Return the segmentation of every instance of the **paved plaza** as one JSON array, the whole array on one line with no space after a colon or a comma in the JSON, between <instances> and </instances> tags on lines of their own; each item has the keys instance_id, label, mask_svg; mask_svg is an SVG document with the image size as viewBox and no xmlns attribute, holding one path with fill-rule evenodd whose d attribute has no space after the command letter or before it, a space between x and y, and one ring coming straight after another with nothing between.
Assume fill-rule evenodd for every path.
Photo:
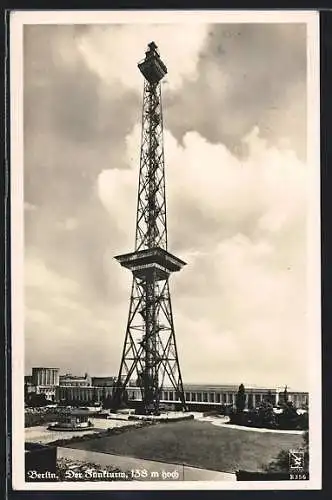
<instances>
[{"instance_id":1,"label":"paved plaza","mask_svg":"<svg viewBox=\"0 0 332 500\"><path fill-rule=\"evenodd\" d=\"M93 427L90 429L74 431L66 431L48 430L47 425L43 426L37 426L25 428L25 442L32 442L44 444L50 443L57 440L64 439L70 439L73 437L89 434L113 428L126 427L138 424L134 421L91 418L91 422L93 423Z\"/></svg>"}]
</instances>

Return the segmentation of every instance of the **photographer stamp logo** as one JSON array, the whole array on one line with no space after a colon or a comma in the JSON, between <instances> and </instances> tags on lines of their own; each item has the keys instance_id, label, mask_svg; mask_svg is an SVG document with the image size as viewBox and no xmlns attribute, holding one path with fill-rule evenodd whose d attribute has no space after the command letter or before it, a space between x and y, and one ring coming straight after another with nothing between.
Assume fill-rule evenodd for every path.
<instances>
[{"instance_id":1,"label":"photographer stamp logo","mask_svg":"<svg viewBox=\"0 0 332 500\"><path fill-rule=\"evenodd\" d=\"M303 471L304 469L304 451L302 450L289 450L289 467L290 471Z\"/></svg>"}]
</instances>

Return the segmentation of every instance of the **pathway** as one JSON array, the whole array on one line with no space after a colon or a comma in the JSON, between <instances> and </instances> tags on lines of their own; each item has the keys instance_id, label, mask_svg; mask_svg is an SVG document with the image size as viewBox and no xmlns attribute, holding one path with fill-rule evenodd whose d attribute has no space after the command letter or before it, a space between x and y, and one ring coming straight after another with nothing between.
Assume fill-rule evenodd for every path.
<instances>
[{"instance_id":1,"label":"pathway","mask_svg":"<svg viewBox=\"0 0 332 500\"><path fill-rule=\"evenodd\" d=\"M91 434L105 430L109 428L129 426L137 424L135 421L126 421L106 419L91 418L94 428L90 429L75 431L64 431L48 430L46 426L36 426L25 428L25 442L33 442L45 444L61 439L70 439L75 436L81 436L87 434Z\"/></svg>"},{"instance_id":2,"label":"pathway","mask_svg":"<svg viewBox=\"0 0 332 500\"><path fill-rule=\"evenodd\" d=\"M274 429L260 428L250 427L232 424L229 424L229 417L216 417L210 416L206 417L200 416L195 416L195 419L199 421L209 422L215 426L224 427L231 429L235 429L240 430L253 432L268 433L283 434L302 435L304 431L302 430L286 430Z\"/></svg>"}]
</instances>

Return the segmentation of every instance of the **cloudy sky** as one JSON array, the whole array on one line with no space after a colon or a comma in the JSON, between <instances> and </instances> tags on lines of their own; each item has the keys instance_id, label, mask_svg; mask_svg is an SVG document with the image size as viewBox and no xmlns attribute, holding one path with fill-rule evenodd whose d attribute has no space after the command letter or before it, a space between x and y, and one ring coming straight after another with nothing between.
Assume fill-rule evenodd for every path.
<instances>
[{"instance_id":1,"label":"cloudy sky","mask_svg":"<svg viewBox=\"0 0 332 500\"><path fill-rule=\"evenodd\" d=\"M141 107L143 80L136 66L150 40L156 41L169 72L162 85L164 114L169 249L189 264L171 279L172 300L182 374L185 382L287 385L302 389L307 387L306 226L307 187L306 142L306 27L301 24L240 24L188 25L30 25L24 27L24 160L25 212L25 330L26 374L34 365L58 366L61 370L96 375L113 375L118 371L127 318L131 277L112 257L133 250L139 159Z\"/></svg>"}]
</instances>

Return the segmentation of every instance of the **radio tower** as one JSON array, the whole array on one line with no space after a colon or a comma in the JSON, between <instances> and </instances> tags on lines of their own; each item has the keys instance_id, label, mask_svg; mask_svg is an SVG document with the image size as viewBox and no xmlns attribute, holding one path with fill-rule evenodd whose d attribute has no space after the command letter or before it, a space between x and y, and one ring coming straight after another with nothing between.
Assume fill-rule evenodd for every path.
<instances>
[{"instance_id":1,"label":"radio tower","mask_svg":"<svg viewBox=\"0 0 332 500\"><path fill-rule=\"evenodd\" d=\"M127 387L134 384L140 387L142 399L142 412L158 414L162 387L171 387L175 393L175 400L180 401L182 408L186 409L185 400L176 344L168 279L172 272L179 271L186 263L167 251L167 234L163 134L163 124L160 82L168 71L161 59L156 44L152 41L148 46L144 60L137 65L144 77L144 86L140 164L136 224L135 252L115 257L120 264L131 271L133 275L128 319L119 373L113 394L113 406L117 409L124 397Z\"/></svg>"}]
</instances>

